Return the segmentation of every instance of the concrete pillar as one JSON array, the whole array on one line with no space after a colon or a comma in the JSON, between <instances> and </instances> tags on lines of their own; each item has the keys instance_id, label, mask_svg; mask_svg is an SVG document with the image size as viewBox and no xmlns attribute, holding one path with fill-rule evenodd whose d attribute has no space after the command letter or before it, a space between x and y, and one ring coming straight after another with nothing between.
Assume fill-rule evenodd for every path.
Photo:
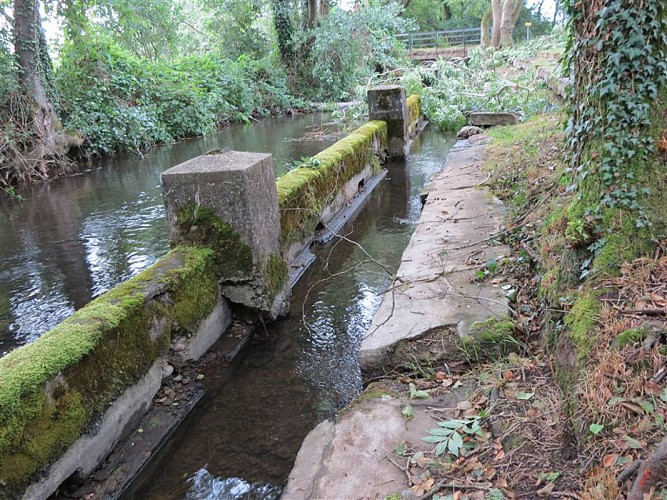
<instances>
[{"instance_id":1,"label":"concrete pillar","mask_svg":"<svg viewBox=\"0 0 667 500\"><path fill-rule=\"evenodd\" d=\"M271 155L233 151L226 149L213 151L180 164L163 172L161 178L171 245L186 244L207 246L215 251L216 272L219 280L222 294L232 302L261 311L272 319L288 312L290 291L287 265L281 255L279 206Z\"/></svg>"},{"instance_id":2,"label":"concrete pillar","mask_svg":"<svg viewBox=\"0 0 667 500\"><path fill-rule=\"evenodd\" d=\"M391 157L397 157L402 158L406 156L406 152L408 139L408 117L405 91L403 87L392 85L374 87L368 90L369 116L370 120L381 120L387 122L388 132L388 155Z\"/></svg>"}]
</instances>

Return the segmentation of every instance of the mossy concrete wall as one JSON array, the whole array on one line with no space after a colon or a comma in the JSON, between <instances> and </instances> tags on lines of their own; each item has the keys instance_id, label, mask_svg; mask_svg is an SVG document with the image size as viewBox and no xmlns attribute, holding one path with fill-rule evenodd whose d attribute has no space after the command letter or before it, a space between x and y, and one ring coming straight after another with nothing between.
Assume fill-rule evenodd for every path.
<instances>
[{"instance_id":1,"label":"mossy concrete wall","mask_svg":"<svg viewBox=\"0 0 667 500\"><path fill-rule=\"evenodd\" d=\"M254 264L239 234L204 207L194 210L186 203L181 207L180 222L187 230L186 245L177 247L152 267L97 298L31 344L22 347L0 358L0 498L46 498L75 471L87 476L110 453L135 415L146 411L162 382L162 367L177 356L183 361L198 359L231 323L231 312L227 301L221 298L220 270L233 265L232 274ZM290 260L311 241L319 223L326 223L356 195L369 177L379 170L387 148L387 123L372 120L314 157L315 168L300 167L277 180L282 256L270 251L263 264L268 286L274 294L285 286L286 258ZM177 341L187 347L175 354L169 347ZM410 109L416 109L419 100L413 100Z\"/></svg>"},{"instance_id":2,"label":"mossy concrete wall","mask_svg":"<svg viewBox=\"0 0 667 500\"><path fill-rule=\"evenodd\" d=\"M280 177L277 182L283 255L289 263L311 242L318 225L327 223L356 195L367 179L380 170L380 166L385 157L387 145L387 124L382 121L372 121L366 123L335 144L313 157L312 167L299 167Z\"/></svg>"},{"instance_id":3,"label":"mossy concrete wall","mask_svg":"<svg viewBox=\"0 0 667 500\"><path fill-rule=\"evenodd\" d=\"M406 97L404 87L393 85L387 85L369 89L367 94L368 96L369 116L371 120L379 120L384 121L387 125L388 149L388 153L390 157L404 158L407 154L409 138L408 115L408 110Z\"/></svg>"},{"instance_id":4,"label":"mossy concrete wall","mask_svg":"<svg viewBox=\"0 0 667 500\"><path fill-rule=\"evenodd\" d=\"M417 135L419 131L420 122L423 120L423 116L421 108L420 96L415 94L410 96L406 99L407 117L407 137L410 139Z\"/></svg>"},{"instance_id":5,"label":"mossy concrete wall","mask_svg":"<svg viewBox=\"0 0 667 500\"><path fill-rule=\"evenodd\" d=\"M287 264L281 261L280 233L278 199L271 155L236 151L226 149L201 155L164 171L161 175L168 224L172 244L188 243L201 244L213 249L216 255L216 273L223 295L231 301L262 312L272 320L288 311L290 293Z\"/></svg>"},{"instance_id":6,"label":"mossy concrete wall","mask_svg":"<svg viewBox=\"0 0 667 500\"><path fill-rule=\"evenodd\" d=\"M214 255L211 249L183 247L174 250L155 265L96 299L32 343L15 350L0 359L0 498L19 498L24 493L31 498L46 498L70 475L80 467L83 474L90 473L112 448L130 417L148 404L160 385L156 380L174 336L195 336L203 323L208 328L226 329L230 319L219 301L218 284L213 271ZM112 404L132 391L139 381L141 389L119 407ZM117 417L110 425L102 425L112 407ZM65 460L67 450L73 446L83 451ZM219 318L215 325L206 322L213 312Z\"/></svg>"}]
</instances>

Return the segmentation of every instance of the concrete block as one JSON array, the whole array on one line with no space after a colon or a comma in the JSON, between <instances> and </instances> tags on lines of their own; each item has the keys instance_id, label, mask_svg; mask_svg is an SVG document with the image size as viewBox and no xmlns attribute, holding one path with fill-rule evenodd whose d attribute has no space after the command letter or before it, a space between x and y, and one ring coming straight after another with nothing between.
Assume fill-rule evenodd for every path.
<instances>
[{"instance_id":1,"label":"concrete block","mask_svg":"<svg viewBox=\"0 0 667 500\"><path fill-rule=\"evenodd\" d=\"M287 275L287 266L281 256L279 207L271 154L239 152L226 149L214 151L187 161L163 172L161 177L171 244L199 244L211 247L216 251L217 266L222 294L231 301L267 313L272 319L287 312L289 296L289 281Z\"/></svg>"},{"instance_id":2,"label":"concrete block","mask_svg":"<svg viewBox=\"0 0 667 500\"><path fill-rule=\"evenodd\" d=\"M472 126L485 127L490 127L502 125L513 125L519 123L519 116L513 113L505 112L474 112L469 114L469 122Z\"/></svg>"},{"instance_id":3,"label":"concrete block","mask_svg":"<svg viewBox=\"0 0 667 500\"><path fill-rule=\"evenodd\" d=\"M392 85L374 87L368 90L369 116L369 120L381 120L387 122L388 132L388 155L391 157L406 157L407 142L409 138L409 125L405 91L403 87Z\"/></svg>"}]
</instances>

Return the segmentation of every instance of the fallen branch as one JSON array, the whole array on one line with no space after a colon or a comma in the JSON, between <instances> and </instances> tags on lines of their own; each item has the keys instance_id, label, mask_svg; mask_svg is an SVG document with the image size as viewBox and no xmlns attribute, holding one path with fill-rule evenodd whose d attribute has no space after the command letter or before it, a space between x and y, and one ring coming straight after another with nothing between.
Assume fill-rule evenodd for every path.
<instances>
[{"instance_id":1,"label":"fallen branch","mask_svg":"<svg viewBox=\"0 0 667 500\"><path fill-rule=\"evenodd\" d=\"M621 314L632 315L660 316L664 316L667 315L667 309L620 309L619 311Z\"/></svg>"},{"instance_id":2,"label":"fallen branch","mask_svg":"<svg viewBox=\"0 0 667 500\"><path fill-rule=\"evenodd\" d=\"M461 490L468 489L475 489L485 491L489 491L491 487L484 485L467 484L463 484L452 482L439 481L433 488L431 488L428 492L421 496L416 499L419 500L426 500L430 498L438 491L443 488L449 488Z\"/></svg>"},{"instance_id":3,"label":"fallen branch","mask_svg":"<svg viewBox=\"0 0 667 500\"><path fill-rule=\"evenodd\" d=\"M667 437L665 437L654 451L643 462L639 468L639 471L630 491L628 496L628 500L643 500L653 487L667 476Z\"/></svg>"}]
</instances>

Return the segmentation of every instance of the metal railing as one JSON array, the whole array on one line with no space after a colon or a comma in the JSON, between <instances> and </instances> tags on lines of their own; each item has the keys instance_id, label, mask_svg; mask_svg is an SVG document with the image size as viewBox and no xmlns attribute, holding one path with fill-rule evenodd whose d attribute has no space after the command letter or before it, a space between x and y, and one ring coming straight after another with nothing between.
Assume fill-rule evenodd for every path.
<instances>
[{"instance_id":1,"label":"metal railing","mask_svg":"<svg viewBox=\"0 0 667 500\"><path fill-rule=\"evenodd\" d=\"M426 32L415 32L396 35L396 39L404 43L409 50L420 48L459 47L464 47L472 45L479 45L481 42L481 28L474 28L443 30Z\"/></svg>"}]
</instances>

